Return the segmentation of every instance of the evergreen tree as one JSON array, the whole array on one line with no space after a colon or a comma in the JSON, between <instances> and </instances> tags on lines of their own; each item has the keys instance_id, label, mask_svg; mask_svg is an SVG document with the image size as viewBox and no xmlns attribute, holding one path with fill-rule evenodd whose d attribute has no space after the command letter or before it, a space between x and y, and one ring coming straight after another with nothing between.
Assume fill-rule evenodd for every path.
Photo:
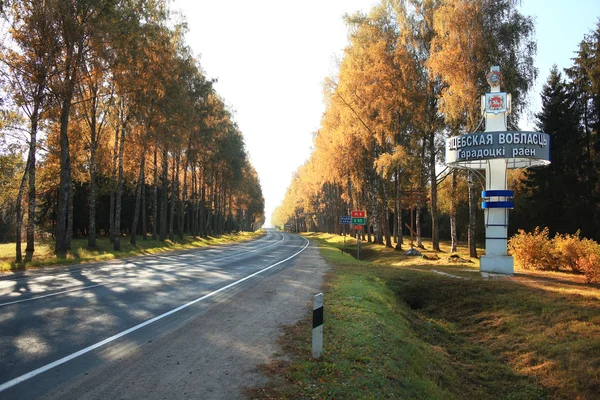
<instances>
[{"instance_id":1,"label":"evergreen tree","mask_svg":"<svg viewBox=\"0 0 600 400\"><path fill-rule=\"evenodd\" d=\"M548 226L552 232L573 233L580 229L584 235L590 233L592 227L589 222L590 200L591 194L582 178L582 167L581 160L585 153L585 135L579 124L580 114L575 94L570 90L555 65L542 91L542 110L537 115L537 130L550 135L550 153L551 163L549 167L536 169L529 171L524 185L523 204L514 220L520 225L525 219L528 223L527 228L531 229L536 226Z\"/></svg>"},{"instance_id":2,"label":"evergreen tree","mask_svg":"<svg viewBox=\"0 0 600 400\"><path fill-rule=\"evenodd\" d=\"M586 186L587 199L590 214L586 215L588 223L594 222L591 226L600 227L600 175L599 171L600 165L600 138L598 134L600 130L600 21L594 31L584 37L579 46L574 59L574 66L565 70L571 81L569 86L576 96L581 118L580 123L585 136L585 157L579 161L582 167L582 177ZM600 228L595 228L594 230L588 229L588 234L595 238L600 238Z\"/></svg>"}]
</instances>

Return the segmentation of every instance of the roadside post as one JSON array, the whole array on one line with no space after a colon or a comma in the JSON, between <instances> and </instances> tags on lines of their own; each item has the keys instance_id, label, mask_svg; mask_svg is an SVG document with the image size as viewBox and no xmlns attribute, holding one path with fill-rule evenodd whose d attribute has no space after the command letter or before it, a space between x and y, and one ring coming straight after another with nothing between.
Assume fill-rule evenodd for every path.
<instances>
[{"instance_id":1,"label":"roadside post","mask_svg":"<svg viewBox=\"0 0 600 400\"><path fill-rule=\"evenodd\" d=\"M357 260L361 259L360 258L360 247L361 237L362 225L355 225L354 227L356 231L357 243Z\"/></svg>"},{"instance_id":2,"label":"roadside post","mask_svg":"<svg viewBox=\"0 0 600 400\"><path fill-rule=\"evenodd\" d=\"M351 212L352 225L353 223L354 228L357 232L357 260L361 259L360 258L360 232L358 232L363 230L363 226L366 225L366 211L362 210L355 210Z\"/></svg>"},{"instance_id":3,"label":"roadside post","mask_svg":"<svg viewBox=\"0 0 600 400\"><path fill-rule=\"evenodd\" d=\"M313 313L313 319L312 342L312 358L317 359L321 357L323 348L323 326L324 304L324 296L322 292L314 296Z\"/></svg>"}]
</instances>

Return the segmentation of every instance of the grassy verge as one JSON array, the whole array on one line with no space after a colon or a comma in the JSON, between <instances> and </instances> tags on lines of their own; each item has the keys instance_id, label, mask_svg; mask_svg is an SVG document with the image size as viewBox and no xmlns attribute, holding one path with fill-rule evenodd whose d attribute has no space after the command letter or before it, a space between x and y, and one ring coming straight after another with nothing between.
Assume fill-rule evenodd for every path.
<instances>
[{"instance_id":1,"label":"grassy verge","mask_svg":"<svg viewBox=\"0 0 600 400\"><path fill-rule=\"evenodd\" d=\"M291 361L274 363L266 367L278 383L251 391L252 398L380 399L385 398L455 399L485 399L596 398L600 392L600 288L585 284L580 276L521 272L513 278L483 279L477 271L477 263L450 264L443 253L437 261L405 257L401 253L371 245L363 245L365 261L357 261L339 249L342 239L336 236L311 234L311 238L321 245L321 253L332 266L325 288L325 354L319 361L310 359L310 319L287 329L282 345Z\"/></svg>"},{"instance_id":2,"label":"grassy verge","mask_svg":"<svg viewBox=\"0 0 600 400\"><path fill-rule=\"evenodd\" d=\"M167 251L180 250L211 245L224 244L252 239L265 233L262 231L256 232L241 232L214 237L202 238L185 236L182 240L171 241L143 240L139 237L135 246L131 245L128 236L121 237L121 251L115 251L112 244L108 238L98 238L96 250L88 250L87 245L87 238L73 239L72 244L72 250L64 257L58 257L53 253L54 242L44 242L36 243L36 250L32 262L26 263L15 263L15 243L5 244L0 244L0 272L5 271L28 269L37 267L100 261L146 254L153 254Z\"/></svg>"}]
</instances>

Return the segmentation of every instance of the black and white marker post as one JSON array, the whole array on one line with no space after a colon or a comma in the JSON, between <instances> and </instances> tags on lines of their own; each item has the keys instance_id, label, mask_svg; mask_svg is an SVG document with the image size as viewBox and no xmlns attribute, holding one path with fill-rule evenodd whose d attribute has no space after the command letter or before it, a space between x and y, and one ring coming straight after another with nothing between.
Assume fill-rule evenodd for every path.
<instances>
[{"instance_id":1,"label":"black and white marker post","mask_svg":"<svg viewBox=\"0 0 600 400\"><path fill-rule=\"evenodd\" d=\"M313 315L312 345L312 358L317 359L321 357L323 348L323 325L324 303L324 295L320 293L314 296Z\"/></svg>"}]
</instances>

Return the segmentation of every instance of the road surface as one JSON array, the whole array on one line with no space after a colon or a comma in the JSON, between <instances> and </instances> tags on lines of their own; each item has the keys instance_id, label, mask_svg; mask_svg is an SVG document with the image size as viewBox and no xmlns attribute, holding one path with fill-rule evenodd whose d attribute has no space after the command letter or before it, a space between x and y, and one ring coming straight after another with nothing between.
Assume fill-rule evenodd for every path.
<instances>
[{"instance_id":1,"label":"road surface","mask_svg":"<svg viewBox=\"0 0 600 400\"><path fill-rule=\"evenodd\" d=\"M267 363L278 355L276 341L283 325L292 324L306 314L313 296L319 291L326 265L318 255L318 250L302 237L270 230L262 238L241 244L169 253L47 271L0 278L0 399L228 399L243 398L243 388L264 384L268 381L257 368L258 364Z\"/></svg>"}]
</instances>

